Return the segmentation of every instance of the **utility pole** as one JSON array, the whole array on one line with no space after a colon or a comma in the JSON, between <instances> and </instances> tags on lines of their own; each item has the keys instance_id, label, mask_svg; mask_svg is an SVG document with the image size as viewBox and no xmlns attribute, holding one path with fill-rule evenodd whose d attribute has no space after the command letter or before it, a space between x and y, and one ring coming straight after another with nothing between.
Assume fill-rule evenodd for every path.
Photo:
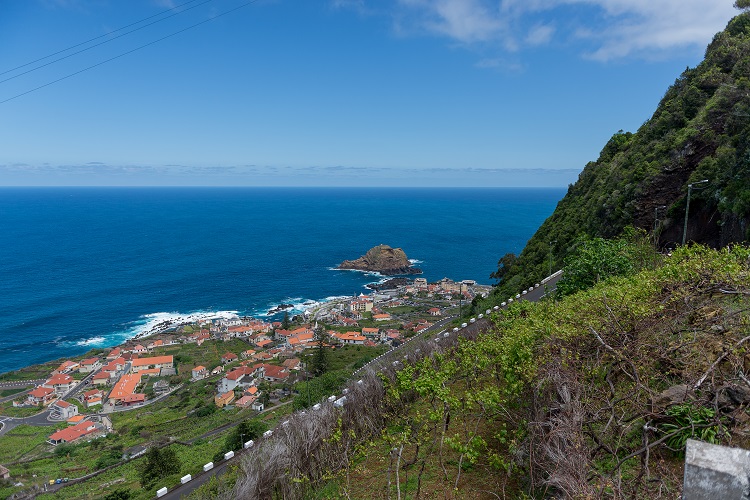
<instances>
[{"instance_id":1,"label":"utility pole","mask_svg":"<svg viewBox=\"0 0 750 500\"><path fill-rule=\"evenodd\" d=\"M689 208L692 190L694 185L703 184L708 182L708 178L700 181L693 183L688 184L688 190L686 204L684 223L682 239L682 245L684 246L686 243L686 239L688 223Z\"/></svg>"}]
</instances>

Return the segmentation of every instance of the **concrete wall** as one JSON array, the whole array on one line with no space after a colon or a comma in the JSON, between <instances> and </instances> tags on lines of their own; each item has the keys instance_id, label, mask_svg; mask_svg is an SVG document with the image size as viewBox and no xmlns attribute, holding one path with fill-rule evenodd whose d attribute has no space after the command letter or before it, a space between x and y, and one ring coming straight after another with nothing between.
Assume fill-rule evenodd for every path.
<instances>
[{"instance_id":1,"label":"concrete wall","mask_svg":"<svg viewBox=\"0 0 750 500\"><path fill-rule=\"evenodd\" d=\"M697 500L701 499L722 500L750 500L750 451L738 448L732 448L707 443L691 439L687 441L684 477L683 500Z\"/></svg>"}]
</instances>

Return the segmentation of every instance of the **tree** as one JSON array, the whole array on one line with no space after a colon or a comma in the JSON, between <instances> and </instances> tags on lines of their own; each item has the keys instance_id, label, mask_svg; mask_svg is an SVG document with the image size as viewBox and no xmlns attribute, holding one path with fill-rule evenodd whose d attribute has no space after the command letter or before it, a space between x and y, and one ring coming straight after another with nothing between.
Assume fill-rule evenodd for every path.
<instances>
[{"instance_id":1,"label":"tree","mask_svg":"<svg viewBox=\"0 0 750 500\"><path fill-rule=\"evenodd\" d=\"M228 450L237 450L242 449L244 443L251 439L255 439L261 435L266 429L264 424L260 420L254 419L242 421L239 425L235 427L227 437L225 443L225 448Z\"/></svg>"},{"instance_id":2,"label":"tree","mask_svg":"<svg viewBox=\"0 0 750 500\"><path fill-rule=\"evenodd\" d=\"M657 258L657 254L649 242L644 231L627 227L620 238L616 239L591 238L587 236L582 237L576 244L577 249L566 258L563 276L557 285L558 292L562 295L569 295L587 289L611 276L621 276L630 274L653 264Z\"/></svg>"},{"instance_id":3,"label":"tree","mask_svg":"<svg viewBox=\"0 0 750 500\"><path fill-rule=\"evenodd\" d=\"M104 497L104 500L129 500L131 497L131 493L127 490L122 489L118 489L113 491Z\"/></svg>"},{"instance_id":4,"label":"tree","mask_svg":"<svg viewBox=\"0 0 750 500\"><path fill-rule=\"evenodd\" d=\"M499 284L508 272L511 267L516 263L517 257L514 253L509 252L504 255L498 262L498 270L490 274L490 279L496 279Z\"/></svg>"},{"instance_id":5,"label":"tree","mask_svg":"<svg viewBox=\"0 0 750 500\"><path fill-rule=\"evenodd\" d=\"M285 310L284 315L281 324L281 328L285 330L287 330L290 328L291 324L288 312L286 311Z\"/></svg>"},{"instance_id":6,"label":"tree","mask_svg":"<svg viewBox=\"0 0 750 500\"><path fill-rule=\"evenodd\" d=\"M750 9L750 0L736 0L734 4L734 7L738 9L745 10L746 10Z\"/></svg>"},{"instance_id":7,"label":"tree","mask_svg":"<svg viewBox=\"0 0 750 500\"><path fill-rule=\"evenodd\" d=\"M168 447L161 449L155 446L148 449L146 455L146 459L140 471L140 480L141 484L144 488L148 488L157 480L179 472L181 467L181 463L175 452L172 448Z\"/></svg>"},{"instance_id":8,"label":"tree","mask_svg":"<svg viewBox=\"0 0 750 500\"><path fill-rule=\"evenodd\" d=\"M327 336L322 325L317 327L315 332L317 340L317 348L312 361L312 370L315 376L319 376L325 373L328 369L328 356L326 343L327 339Z\"/></svg>"}]
</instances>

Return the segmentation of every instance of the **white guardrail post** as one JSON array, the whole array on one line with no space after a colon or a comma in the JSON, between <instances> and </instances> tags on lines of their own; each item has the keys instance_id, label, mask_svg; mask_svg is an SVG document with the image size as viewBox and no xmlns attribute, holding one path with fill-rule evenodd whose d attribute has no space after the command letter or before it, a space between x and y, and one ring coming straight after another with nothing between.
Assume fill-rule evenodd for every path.
<instances>
[{"instance_id":1,"label":"white guardrail post","mask_svg":"<svg viewBox=\"0 0 750 500\"><path fill-rule=\"evenodd\" d=\"M190 481L192 480L192 475L188 474L181 478L181 484L185 484Z\"/></svg>"},{"instance_id":2,"label":"white guardrail post","mask_svg":"<svg viewBox=\"0 0 750 500\"><path fill-rule=\"evenodd\" d=\"M168 491L169 490L165 487L164 487L156 491L157 498L160 498L166 495Z\"/></svg>"}]
</instances>

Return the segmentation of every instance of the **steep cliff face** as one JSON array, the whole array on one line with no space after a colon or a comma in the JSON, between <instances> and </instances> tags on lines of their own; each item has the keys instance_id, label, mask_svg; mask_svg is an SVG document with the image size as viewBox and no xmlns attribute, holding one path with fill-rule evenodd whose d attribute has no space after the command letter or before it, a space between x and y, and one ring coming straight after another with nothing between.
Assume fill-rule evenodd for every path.
<instances>
[{"instance_id":1,"label":"steep cliff face","mask_svg":"<svg viewBox=\"0 0 750 500\"><path fill-rule=\"evenodd\" d=\"M404 251L400 248L391 248L390 246L381 244L368 250L366 254L355 260L347 260L341 263L337 268L347 270L355 270L377 272L386 275L419 274L423 271L420 269L412 267Z\"/></svg>"},{"instance_id":2,"label":"steep cliff face","mask_svg":"<svg viewBox=\"0 0 750 500\"><path fill-rule=\"evenodd\" d=\"M707 179L706 183L696 184L691 194L686 239L715 247L750 239L750 13L743 13L732 20L724 31L717 34L707 49L704 61L694 69L687 69L667 91L653 116L635 133L618 132L608 141L597 160L588 164L553 213L528 243L513 267L504 275L501 287L513 291L539 279L552 267L559 268L578 237L585 233L591 236L615 237L629 224L648 231L661 247L673 247L682 241L688 184Z\"/></svg>"}]
</instances>

